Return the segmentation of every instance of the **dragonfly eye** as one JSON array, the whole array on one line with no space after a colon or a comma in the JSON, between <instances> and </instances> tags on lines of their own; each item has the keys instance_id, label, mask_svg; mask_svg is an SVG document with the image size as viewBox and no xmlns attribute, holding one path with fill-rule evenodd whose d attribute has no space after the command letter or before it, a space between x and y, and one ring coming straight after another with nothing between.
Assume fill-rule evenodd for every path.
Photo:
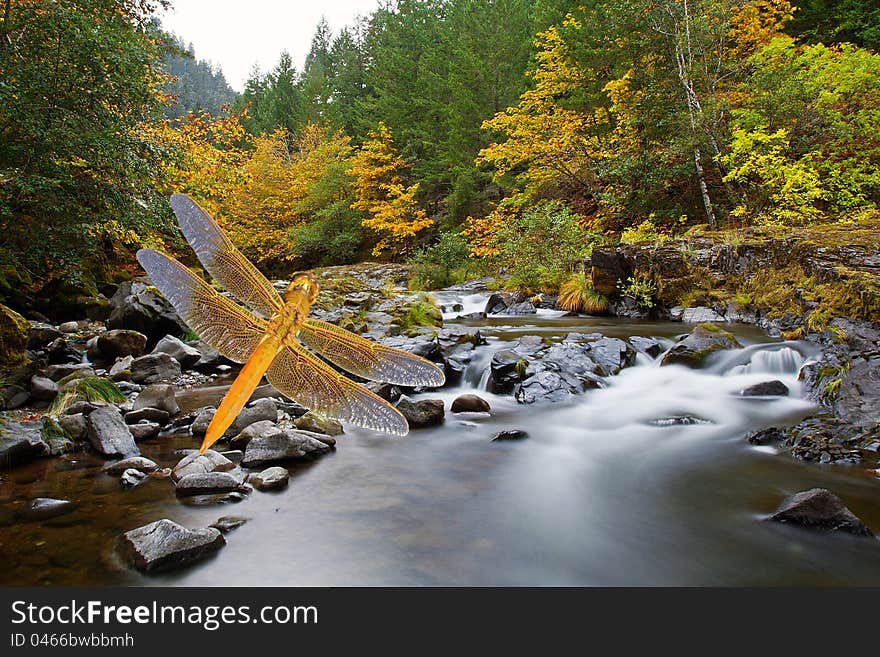
<instances>
[{"instance_id":1,"label":"dragonfly eye","mask_svg":"<svg viewBox=\"0 0 880 657\"><path fill-rule=\"evenodd\" d=\"M286 299L293 291L302 291L306 296L310 304L314 302L318 296L320 287L314 275L310 272L302 272L294 275L284 295Z\"/></svg>"}]
</instances>

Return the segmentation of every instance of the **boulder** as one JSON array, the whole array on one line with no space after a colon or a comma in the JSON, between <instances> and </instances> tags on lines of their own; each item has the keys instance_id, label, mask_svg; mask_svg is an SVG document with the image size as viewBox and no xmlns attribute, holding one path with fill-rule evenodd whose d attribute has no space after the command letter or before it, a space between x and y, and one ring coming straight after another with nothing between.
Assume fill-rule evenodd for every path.
<instances>
[{"instance_id":1,"label":"boulder","mask_svg":"<svg viewBox=\"0 0 880 657\"><path fill-rule=\"evenodd\" d=\"M26 507L24 514L28 519L37 520L44 520L66 514L72 512L75 508L75 504L68 500L49 498L36 498Z\"/></svg>"},{"instance_id":2,"label":"boulder","mask_svg":"<svg viewBox=\"0 0 880 657\"><path fill-rule=\"evenodd\" d=\"M699 367L708 356L717 351L728 349L742 348L742 346L732 334L711 324L700 324L685 338L671 347L662 357L661 365L682 364L692 367Z\"/></svg>"},{"instance_id":3,"label":"boulder","mask_svg":"<svg viewBox=\"0 0 880 657\"><path fill-rule=\"evenodd\" d=\"M245 492L247 489L242 486L242 479L229 472L223 471L215 471L203 473L193 473L182 477L177 480L175 488L176 495L183 497L208 494L225 493L235 491Z\"/></svg>"},{"instance_id":4,"label":"boulder","mask_svg":"<svg viewBox=\"0 0 880 657\"><path fill-rule=\"evenodd\" d=\"M451 412L455 413L470 412L479 412L488 413L491 409L490 404L484 399L474 394L463 394L454 399L451 406Z\"/></svg>"},{"instance_id":5,"label":"boulder","mask_svg":"<svg viewBox=\"0 0 880 657\"><path fill-rule=\"evenodd\" d=\"M147 421L141 421L137 423L129 425L129 429L136 442L139 442L156 438L160 432L161 427L158 423Z\"/></svg>"},{"instance_id":6,"label":"boulder","mask_svg":"<svg viewBox=\"0 0 880 657\"><path fill-rule=\"evenodd\" d=\"M79 321L68 321L59 325L59 329L62 333L67 334L72 334L78 332L85 325Z\"/></svg>"},{"instance_id":7,"label":"boulder","mask_svg":"<svg viewBox=\"0 0 880 657\"><path fill-rule=\"evenodd\" d=\"M707 307L697 306L699 307L683 308L681 315L681 321L687 323L720 322L724 322L725 318L714 310Z\"/></svg>"},{"instance_id":8,"label":"boulder","mask_svg":"<svg viewBox=\"0 0 880 657\"><path fill-rule=\"evenodd\" d=\"M147 384L170 380L181 376L181 365L172 357L164 353L143 355L133 360L131 367L131 380L136 383Z\"/></svg>"},{"instance_id":9,"label":"boulder","mask_svg":"<svg viewBox=\"0 0 880 657\"><path fill-rule=\"evenodd\" d=\"M47 377L37 376L33 376L30 382L30 395L34 400L41 401L51 401L57 396L59 389L58 384Z\"/></svg>"},{"instance_id":10,"label":"boulder","mask_svg":"<svg viewBox=\"0 0 880 657\"><path fill-rule=\"evenodd\" d=\"M274 422L270 420L260 420L244 428L240 433L229 439L230 446L238 450L243 450L254 438L282 432L284 431Z\"/></svg>"},{"instance_id":11,"label":"boulder","mask_svg":"<svg viewBox=\"0 0 880 657\"><path fill-rule=\"evenodd\" d=\"M766 520L792 524L807 528L826 531L840 531L867 537L873 536L872 532L845 506L841 499L827 489L815 488L788 496L781 504Z\"/></svg>"},{"instance_id":12,"label":"boulder","mask_svg":"<svg viewBox=\"0 0 880 657\"><path fill-rule=\"evenodd\" d=\"M200 561L226 544L221 532L214 528L188 529L168 519L163 519L124 533L120 538L117 549L122 559L135 568L148 574L182 567Z\"/></svg>"},{"instance_id":13,"label":"boulder","mask_svg":"<svg viewBox=\"0 0 880 657\"><path fill-rule=\"evenodd\" d=\"M0 304L0 370L10 370L27 363L26 351L31 332L31 326L27 320L18 313L4 305Z\"/></svg>"},{"instance_id":14,"label":"boulder","mask_svg":"<svg viewBox=\"0 0 880 657\"><path fill-rule=\"evenodd\" d=\"M298 429L311 432L334 436L339 435L344 433L342 425L338 420L310 411L294 420L293 425Z\"/></svg>"},{"instance_id":15,"label":"boulder","mask_svg":"<svg viewBox=\"0 0 880 657\"><path fill-rule=\"evenodd\" d=\"M191 435L198 437L204 436L211 421L216 413L216 408L210 407L206 407L198 412L195 416L193 421L190 426Z\"/></svg>"},{"instance_id":16,"label":"boulder","mask_svg":"<svg viewBox=\"0 0 880 657\"><path fill-rule=\"evenodd\" d=\"M51 365L46 368L46 376L56 382L75 373L77 377L92 376L95 374L94 369L89 364L83 363L67 363L63 364L57 364Z\"/></svg>"},{"instance_id":17,"label":"boulder","mask_svg":"<svg viewBox=\"0 0 880 657\"><path fill-rule=\"evenodd\" d=\"M193 451L182 459L175 467L172 472L171 478L176 482L187 475L207 473L216 471L221 472L226 472L235 468L235 464L231 461L217 452L209 449L203 454L199 454L198 451Z\"/></svg>"},{"instance_id":18,"label":"boulder","mask_svg":"<svg viewBox=\"0 0 880 657\"><path fill-rule=\"evenodd\" d=\"M153 408L139 408L141 409L129 411L125 415L125 423L132 425L145 421L156 423L162 426L168 423L169 417L169 413L164 410Z\"/></svg>"},{"instance_id":19,"label":"boulder","mask_svg":"<svg viewBox=\"0 0 880 657\"><path fill-rule=\"evenodd\" d=\"M253 468L273 463L315 457L330 451L331 447L320 439L327 437L300 430L287 430L287 431L271 433L256 437L249 442L241 463L245 467Z\"/></svg>"},{"instance_id":20,"label":"boulder","mask_svg":"<svg viewBox=\"0 0 880 657\"><path fill-rule=\"evenodd\" d=\"M134 357L129 355L117 360L111 367L108 373L109 378L114 381L126 381L131 379L131 367Z\"/></svg>"},{"instance_id":21,"label":"boulder","mask_svg":"<svg viewBox=\"0 0 880 657\"><path fill-rule=\"evenodd\" d=\"M618 338L601 337L588 342L590 358L599 366L604 376L610 376L618 373L624 368L633 364L635 360L635 352L632 346Z\"/></svg>"},{"instance_id":22,"label":"boulder","mask_svg":"<svg viewBox=\"0 0 880 657\"><path fill-rule=\"evenodd\" d=\"M521 440L526 438L530 435L526 431L518 429L514 429L512 430L506 430L495 433L492 437L490 441L504 441Z\"/></svg>"},{"instance_id":23,"label":"boulder","mask_svg":"<svg viewBox=\"0 0 880 657\"><path fill-rule=\"evenodd\" d=\"M158 294L155 289L141 281L131 281L120 285L110 301L113 309L106 323L109 329L131 329L147 335L149 339L157 340L168 334L183 334L187 329L185 323L179 318L170 303Z\"/></svg>"},{"instance_id":24,"label":"boulder","mask_svg":"<svg viewBox=\"0 0 880 657\"><path fill-rule=\"evenodd\" d=\"M48 455L50 451L49 445L44 441L42 433L42 424L38 422L28 422L24 423L14 422L0 418L0 469L11 468Z\"/></svg>"},{"instance_id":25,"label":"boulder","mask_svg":"<svg viewBox=\"0 0 880 657\"><path fill-rule=\"evenodd\" d=\"M763 382L749 386L740 391L740 396L788 396L789 392L789 388L785 384L778 380Z\"/></svg>"},{"instance_id":26,"label":"boulder","mask_svg":"<svg viewBox=\"0 0 880 657\"><path fill-rule=\"evenodd\" d=\"M82 413L67 414L59 418L59 423L64 430L74 441L78 441L86 439L87 435L87 430L86 415Z\"/></svg>"},{"instance_id":27,"label":"boulder","mask_svg":"<svg viewBox=\"0 0 880 657\"><path fill-rule=\"evenodd\" d=\"M248 426L256 422L263 420L277 421L278 417L278 411L276 402L272 399L268 398L263 398L255 401L241 411L235 420L224 435L228 437L234 436L240 433Z\"/></svg>"},{"instance_id":28,"label":"boulder","mask_svg":"<svg viewBox=\"0 0 880 657\"><path fill-rule=\"evenodd\" d=\"M110 475L117 476L130 469L134 469L143 473L149 473L158 470L158 465L153 461L141 456L136 456L116 461L112 461L105 464L102 468L103 472Z\"/></svg>"},{"instance_id":29,"label":"boulder","mask_svg":"<svg viewBox=\"0 0 880 657\"><path fill-rule=\"evenodd\" d=\"M30 321L30 331L26 348L32 350L42 349L56 340L62 337L63 333L53 326L47 323Z\"/></svg>"},{"instance_id":30,"label":"boulder","mask_svg":"<svg viewBox=\"0 0 880 657\"><path fill-rule=\"evenodd\" d=\"M652 358L656 358L662 351L662 346L656 339L639 336L632 336L628 338L630 344L639 352L644 353Z\"/></svg>"},{"instance_id":31,"label":"boulder","mask_svg":"<svg viewBox=\"0 0 880 657\"><path fill-rule=\"evenodd\" d=\"M177 338L170 335L166 335L157 343L152 352L153 354L164 353L178 361L183 368L189 369L202 359L202 353L196 348L186 344Z\"/></svg>"},{"instance_id":32,"label":"boulder","mask_svg":"<svg viewBox=\"0 0 880 657\"><path fill-rule=\"evenodd\" d=\"M175 386L168 384L152 384L143 388L141 392L135 400L132 408L135 411L145 408L150 408L159 409L167 412L170 417L178 413L180 409L175 396Z\"/></svg>"},{"instance_id":33,"label":"boulder","mask_svg":"<svg viewBox=\"0 0 880 657\"><path fill-rule=\"evenodd\" d=\"M444 403L442 399L423 399L415 401L406 396L402 396L395 405L395 406L406 419L411 429L438 425L443 423L444 419Z\"/></svg>"},{"instance_id":34,"label":"boulder","mask_svg":"<svg viewBox=\"0 0 880 657\"><path fill-rule=\"evenodd\" d=\"M22 407L28 400L30 396L29 392L20 386L14 384L0 387L0 410L11 410Z\"/></svg>"},{"instance_id":35,"label":"boulder","mask_svg":"<svg viewBox=\"0 0 880 657\"><path fill-rule=\"evenodd\" d=\"M513 350L505 349L494 353L490 363L490 381L489 390L490 392L502 394L511 392L515 383L519 381L521 377L518 365L523 359L523 356Z\"/></svg>"},{"instance_id":36,"label":"boulder","mask_svg":"<svg viewBox=\"0 0 880 657\"><path fill-rule=\"evenodd\" d=\"M133 437L120 412L113 406L105 406L96 409L86 417L86 432L88 440L94 449L103 455L112 458L124 458L139 455L139 450Z\"/></svg>"},{"instance_id":37,"label":"boulder","mask_svg":"<svg viewBox=\"0 0 880 657\"><path fill-rule=\"evenodd\" d=\"M124 470L120 477L120 485L124 488L133 488L149 478L148 474L134 468L129 468Z\"/></svg>"},{"instance_id":38,"label":"boulder","mask_svg":"<svg viewBox=\"0 0 880 657\"><path fill-rule=\"evenodd\" d=\"M288 485L289 475L287 469L279 466L272 466L260 472L249 476L248 482L257 489L262 491L282 489Z\"/></svg>"},{"instance_id":39,"label":"boulder","mask_svg":"<svg viewBox=\"0 0 880 657\"><path fill-rule=\"evenodd\" d=\"M141 356L144 352L147 342L147 336L140 332L134 330L124 329L112 329L97 337L97 347L100 354L109 359L130 356L134 357Z\"/></svg>"}]
</instances>

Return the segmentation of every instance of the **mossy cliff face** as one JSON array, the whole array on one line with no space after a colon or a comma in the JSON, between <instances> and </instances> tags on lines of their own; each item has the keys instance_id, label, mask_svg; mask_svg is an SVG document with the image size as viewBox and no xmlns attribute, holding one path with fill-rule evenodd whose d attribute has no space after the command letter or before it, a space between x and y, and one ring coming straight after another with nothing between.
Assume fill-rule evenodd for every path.
<instances>
[{"instance_id":1,"label":"mossy cliff face","mask_svg":"<svg viewBox=\"0 0 880 657\"><path fill-rule=\"evenodd\" d=\"M30 331L30 324L18 313L0 303L0 371L7 371L19 367L27 362L25 351Z\"/></svg>"},{"instance_id":2,"label":"mossy cliff face","mask_svg":"<svg viewBox=\"0 0 880 657\"><path fill-rule=\"evenodd\" d=\"M790 316L802 318L811 331L825 327L834 316L880 322L880 219L858 224L835 224L794 229L758 229L696 234L689 237L652 244L638 244L595 248L587 265L595 290L610 295L617 293L618 285L638 276L651 278L656 286L656 303L659 308L700 305L712 306L724 316L733 308L738 315L748 312L772 319Z\"/></svg>"}]
</instances>

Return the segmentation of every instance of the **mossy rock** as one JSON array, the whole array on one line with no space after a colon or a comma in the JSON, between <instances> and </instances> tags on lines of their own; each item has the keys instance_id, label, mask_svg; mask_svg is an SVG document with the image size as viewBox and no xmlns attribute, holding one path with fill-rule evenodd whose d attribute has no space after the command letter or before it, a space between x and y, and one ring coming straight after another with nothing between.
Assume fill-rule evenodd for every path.
<instances>
[{"instance_id":1,"label":"mossy rock","mask_svg":"<svg viewBox=\"0 0 880 657\"><path fill-rule=\"evenodd\" d=\"M700 367L707 357L714 352L728 349L743 348L733 334L713 324L704 323L698 325L689 336L669 349L661 360L661 365L682 364L692 367Z\"/></svg>"},{"instance_id":2,"label":"mossy rock","mask_svg":"<svg viewBox=\"0 0 880 657\"><path fill-rule=\"evenodd\" d=\"M11 370L26 364L28 360L25 354L26 347L31 328L29 322L17 312L0 303L0 370Z\"/></svg>"}]
</instances>

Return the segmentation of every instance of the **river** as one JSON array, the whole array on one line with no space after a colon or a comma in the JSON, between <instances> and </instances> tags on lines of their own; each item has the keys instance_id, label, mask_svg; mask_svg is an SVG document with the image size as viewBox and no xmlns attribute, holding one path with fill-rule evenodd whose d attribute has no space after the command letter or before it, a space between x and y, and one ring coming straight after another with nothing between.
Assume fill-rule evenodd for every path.
<instances>
[{"instance_id":1,"label":"river","mask_svg":"<svg viewBox=\"0 0 880 657\"><path fill-rule=\"evenodd\" d=\"M3 584L308 586L383 585L880 585L880 545L876 540L818 533L762 521L787 494L818 486L832 489L871 529L880 530L877 481L860 466L805 464L771 448L750 446L743 435L757 428L795 422L813 409L800 395L798 369L813 353L805 343L782 343L747 325L727 325L746 348L717 355L704 370L662 366L645 356L597 389L564 403L528 406L480 389L491 354L527 334L558 340L570 332L600 332L613 337L652 336L667 342L690 328L679 323L629 321L541 312L537 315L448 321L480 326L489 343L478 348L460 386L416 396L445 399L446 423L398 439L348 426L336 451L314 462L292 465L290 487L277 493L255 492L238 504L192 506L175 497L169 481L151 480L127 492L99 469L104 460L83 452L35 462L4 474L0 487L0 579ZM190 527L206 526L225 514L246 517L249 522L227 535L228 545L211 559L181 572L148 577L122 567L112 551L118 533L164 517ZM78 504L75 512L42 522L13 520L11 508L37 496L66 498ZM144 455L166 466L181 458L173 450L196 446L191 437L177 436L141 444ZM792 390L789 398L749 399L736 395L744 386L779 378ZM463 392L475 392L490 402L492 414L449 414L450 401ZM443 303L460 302L468 313L486 297L440 293ZM528 431L529 439L513 442L491 442L494 432L513 428ZM191 408L205 401L198 392L181 394L181 405ZM695 418L688 425L674 418Z\"/></svg>"}]
</instances>

